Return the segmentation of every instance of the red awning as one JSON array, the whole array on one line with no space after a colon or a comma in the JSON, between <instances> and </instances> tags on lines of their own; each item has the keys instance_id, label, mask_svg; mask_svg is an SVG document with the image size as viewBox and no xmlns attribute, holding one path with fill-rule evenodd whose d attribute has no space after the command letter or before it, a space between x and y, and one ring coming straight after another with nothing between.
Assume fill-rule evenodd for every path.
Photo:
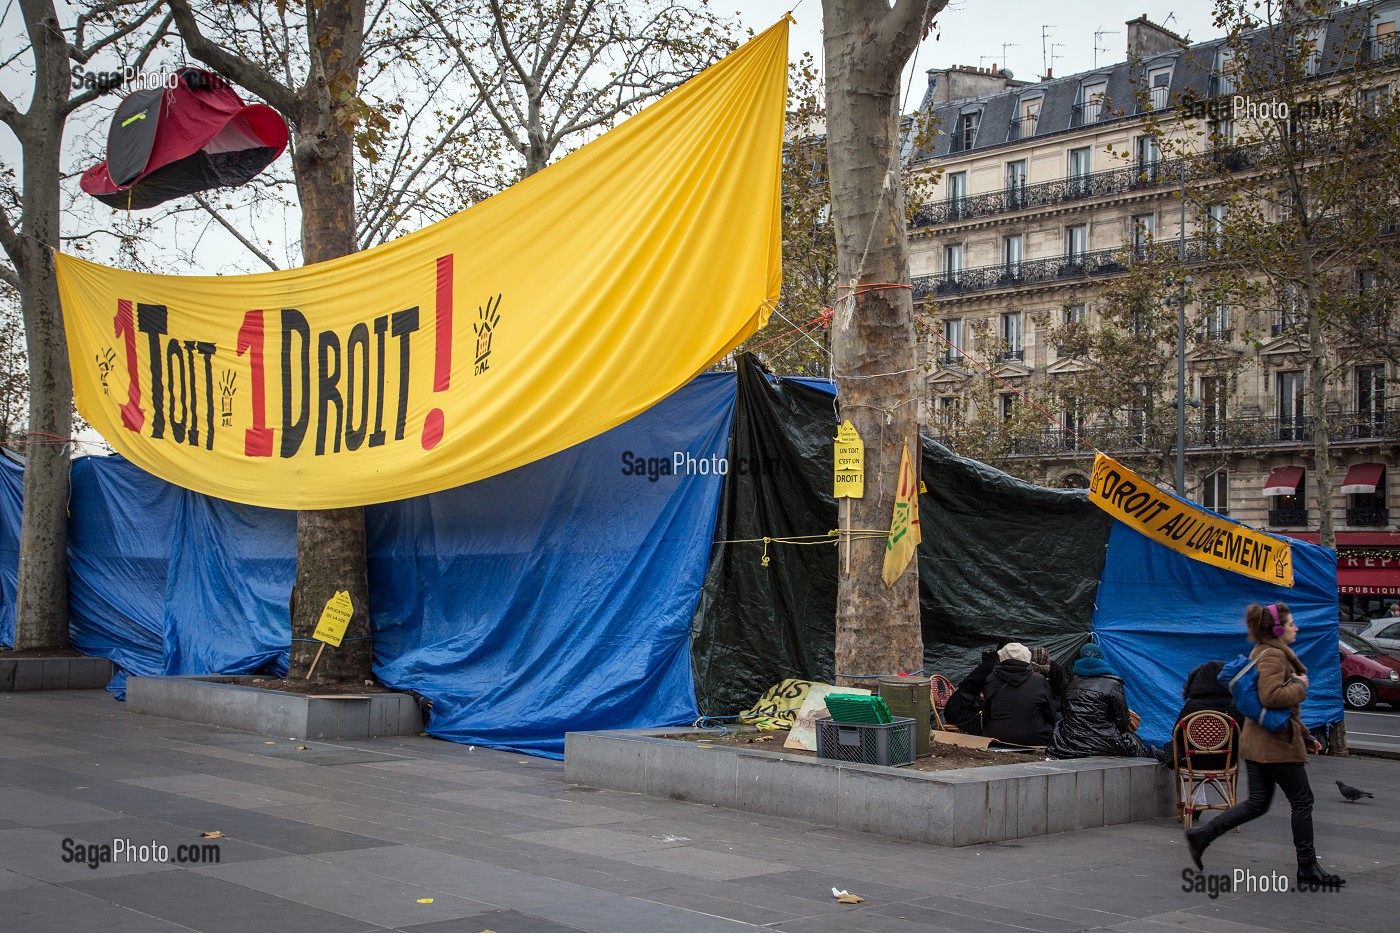
<instances>
[{"instance_id":1,"label":"red awning","mask_svg":"<svg viewBox=\"0 0 1400 933\"><path fill-rule=\"evenodd\" d=\"M1400 566L1384 567L1352 567L1338 566L1337 573L1339 594L1400 595ZM1378 561L1376 563L1391 563Z\"/></svg>"},{"instance_id":2,"label":"red awning","mask_svg":"<svg viewBox=\"0 0 1400 933\"><path fill-rule=\"evenodd\" d=\"M1298 466L1291 466L1276 470L1268 477L1263 492L1265 496L1295 495L1298 487L1305 473L1305 468Z\"/></svg>"},{"instance_id":3,"label":"red awning","mask_svg":"<svg viewBox=\"0 0 1400 933\"><path fill-rule=\"evenodd\" d=\"M1374 494L1383 477L1385 465L1377 463L1361 463L1350 466L1342 483L1341 490L1342 494Z\"/></svg>"}]
</instances>

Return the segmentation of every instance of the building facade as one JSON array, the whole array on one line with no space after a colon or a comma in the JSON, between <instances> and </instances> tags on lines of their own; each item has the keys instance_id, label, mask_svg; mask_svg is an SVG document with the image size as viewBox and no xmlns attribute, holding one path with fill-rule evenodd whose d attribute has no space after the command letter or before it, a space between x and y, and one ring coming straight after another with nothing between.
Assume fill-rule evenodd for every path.
<instances>
[{"instance_id":1,"label":"building facade","mask_svg":"<svg viewBox=\"0 0 1400 933\"><path fill-rule=\"evenodd\" d=\"M913 167L940 174L934 197L921 206L910 226L910 255L926 376L920 416L928 434L958 448L956 427L976 415L975 406L999 406L1007 419L1031 388L1043 389L1095 362L1066 348L1064 335L1076 325L1093 326L1106 292L1130 273L1135 257L1171 248L1184 264L1207 261L1215 214L1186 216L1178 189L1200 176L1192 160L1211 160L1217 169L1249 171L1249 152L1220 144L1233 136L1233 125L1210 120L1218 111L1174 122L1179 132L1201 132L1198 153L1171 157L1163 151L1161 115L1183 100L1216 101L1232 94L1232 53L1223 39L1191 45L1144 17L1128 22L1126 60L1089 72L1027 84L999 71L956 67L932 70L923 109L937 118L938 132L927 149L913 153ZM1185 496L1255 527L1316 541L1319 517L1310 485L1314 453L1303 340L1284 306L1265 319L1249 319L1223 302L1198 301L1187 306ZM1331 435L1332 511L1338 538L1342 619L1374 616L1400 601L1400 405L1394 356L1352 354L1324 390ZM1086 486L1095 447L1115 456L1143 440L1132 411L1086 424L1071 405L1063 405L994 461L1047 486ZM1381 65L1378 92L1388 100L1400 86L1399 1L1388 0L1347 9L1368 36L1370 58ZM987 370L997 377L992 392L971 399L965 387ZM1228 355L1236 365L1234 377L1222 379L1215 364ZM1317 50L1327 50L1327 29L1310 25ZM1397 310L1388 309L1388 327L1396 329Z\"/></svg>"}]
</instances>

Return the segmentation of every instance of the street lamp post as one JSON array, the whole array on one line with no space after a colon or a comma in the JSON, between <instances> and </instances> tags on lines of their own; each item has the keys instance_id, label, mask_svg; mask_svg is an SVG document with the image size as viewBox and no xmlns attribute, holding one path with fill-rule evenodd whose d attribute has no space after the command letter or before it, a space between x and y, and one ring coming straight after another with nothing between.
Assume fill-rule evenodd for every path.
<instances>
[{"instance_id":1,"label":"street lamp post","mask_svg":"<svg viewBox=\"0 0 1400 933\"><path fill-rule=\"evenodd\" d=\"M1183 158L1180 163L1180 205L1178 253L1180 282L1177 300L1178 324L1178 356L1176 413L1177 417L1177 452L1175 486L1176 495L1185 497L1185 418L1186 400L1185 377L1186 333L1186 316L1185 309L1188 280L1184 273L1186 261L1186 162Z\"/></svg>"}]
</instances>

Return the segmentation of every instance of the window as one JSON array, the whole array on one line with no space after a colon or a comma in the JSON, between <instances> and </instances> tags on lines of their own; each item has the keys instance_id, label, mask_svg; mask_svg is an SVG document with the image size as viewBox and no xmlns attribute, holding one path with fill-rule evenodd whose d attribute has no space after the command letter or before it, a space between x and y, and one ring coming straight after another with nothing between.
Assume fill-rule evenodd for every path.
<instances>
[{"instance_id":1,"label":"window","mask_svg":"<svg viewBox=\"0 0 1400 933\"><path fill-rule=\"evenodd\" d=\"M1087 328L1087 309L1084 303L1070 305L1064 308L1064 325L1063 336L1057 348L1058 355L1063 357L1086 356L1089 351L1089 336Z\"/></svg>"},{"instance_id":2,"label":"window","mask_svg":"<svg viewBox=\"0 0 1400 933\"><path fill-rule=\"evenodd\" d=\"M1086 196L1090 193L1091 147L1082 147L1069 150L1068 155L1067 177L1069 185L1069 194L1073 197L1081 197Z\"/></svg>"},{"instance_id":3,"label":"window","mask_svg":"<svg viewBox=\"0 0 1400 933\"><path fill-rule=\"evenodd\" d=\"M1211 96L1232 95L1236 92L1237 83L1236 81L1238 61L1233 51L1228 46L1222 46L1217 53L1215 69L1215 73L1211 78Z\"/></svg>"},{"instance_id":4,"label":"window","mask_svg":"<svg viewBox=\"0 0 1400 933\"><path fill-rule=\"evenodd\" d=\"M1361 110L1364 115L1376 117L1381 115L1390 95L1390 85L1381 85L1363 90L1360 95Z\"/></svg>"},{"instance_id":5,"label":"window","mask_svg":"<svg viewBox=\"0 0 1400 933\"><path fill-rule=\"evenodd\" d=\"M1006 347L1002 355L1002 361L1012 360L1019 361L1024 359L1022 324L1022 312L1005 312L1000 315L1000 336Z\"/></svg>"},{"instance_id":6,"label":"window","mask_svg":"<svg viewBox=\"0 0 1400 933\"><path fill-rule=\"evenodd\" d=\"M974 147L978 126L980 122L980 111L973 111L960 114L956 128L956 132L953 141L952 151L957 152L970 150Z\"/></svg>"},{"instance_id":7,"label":"window","mask_svg":"<svg viewBox=\"0 0 1400 933\"><path fill-rule=\"evenodd\" d=\"M1367 321L1377 329L1379 339L1385 343L1389 322L1389 307L1383 292L1367 296L1367 292L1375 292L1378 286L1377 276L1374 270L1362 269L1357 272L1358 291L1361 298L1362 321Z\"/></svg>"},{"instance_id":8,"label":"window","mask_svg":"<svg viewBox=\"0 0 1400 933\"><path fill-rule=\"evenodd\" d=\"M946 174L950 219L957 219L963 217L968 193L968 181L967 172L963 171Z\"/></svg>"},{"instance_id":9,"label":"window","mask_svg":"<svg viewBox=\"0 0 1400 933\"><path fill-rule=\"evenodd\" d=\"M1147 84L1148 106L1151 110L1158 110L1166 108L1168 104L1169 92L1173 69L1171 64L1150 67L1147 72Z\"/></svg>"},{"instance_id":10,"label":"window","mask_svg":"<svg viewBox=\"0 0 1400 933\"><path fill-rule=\"evenodd\" d=\"M1024 237L1018 234L1003 238L1003 251L1004 273L1005 278L1012 280L1019 279L1021 275L1024 252Z\"/></svg>"},{"instance_id":11,"label":"window","mask_svg":"<svg viewBox=\"0 0 1400 933\"><path fill-rule=\"evenodd\" d=\"M1086 304L1081 303L1071 305L1065 308L1065 324L1070 325L1085 325L1087 322L1087 308Z\"/></svg>"},{"instance_id":12,"label":"window","mask_svg":"<svg viewBox=\"0 0 1400 933\"><path fill-rule=\"evenodd\" d=\"M960 421L961 411L961 400L956 396L947 395L938 397L937 404L937 414L940 425L946 430L951 430Z\"/></svg>"},{"instance_id":13,"label":"window","mask_svg":"<svg viewBox=\"0 0 1400 933\"><path fill-rule=\"evenodd\" d=\"M1209 241L1215 248L1220 248L1223 244L1226 218L1227 214L1227 204L1213 204L1208 207L1207 225Z\"/></svg>"},{"instance_id":14,"label":"window","mask_svg":"<svg viewBox=\"0 0 1400 933\"><path fill-rule=\"evenodd\" d=\"M1065 240L1065 254L1068 262L1082 267L1087 250L1088 236L1087 224L1067 226Z\"/></svg>"},{"instance_id":15,"label":"window","mask_svg":"<svg viewBox=\"0 0 1400 933\"><path fill-rule=\"evenodd\" d=\"M1146 135L1137 137L1135 141L1135 157L1140 183L1149 183L1158 181L1161 177L1161 159L1160 146L1154 136Z\"/></svg>"},{"instance_id":16,"label":"window","mask_svg":"<svg viewBox=\"0 0 1400 933\"><path fill-rule=\"evenodd\" d=\"M1306 473L1302 474L1292 495L1277 495L1269 497L1272 503L1269 513L1269 524L1274 525L1304 525L1307 521L1306 512L1307 506Z\"/></svg>"},{"instance_id":17,"label":"window","mask_svg":"<svg viewBox=\"0 0 1400 933\"><path fill-rule=\"evenodd\" d=\"M941 360L944 364L952 364L960 361L963 357L962 349L963 337L962 319L950 319L942 322L942 334L943 338Z\"/></svg>"},{"instance_id":18,"label":"window","mask_svg":"<svg viewBox=\"0 0 1400 933\"><path fill-rule=\"evenodd\" d=\"M1279 432L1280 440L1289 441L1306 440L1305 385L1305 374L1301 371L1290 371L1277 373Z\"/></svg>"},{"instance_id":19,"label":"window","mask_svg":"<svg viewBox=\"0 0 1400 933\"><path fill-rule=\"evenodd\" d=\"M1235 124L1233 119L1227 118L1222 118L1211 121L1209 127L1211 146L1218 150L1233 147L1235 143Z\"/></svg>"},{"instance_id":20,"label":"window","mask_svg":"<svg viewBox=\"0 0 1400 933\"><path fill-rule=\"evenodd\" d=\"M1277 338L1293 331L1305 322L1304 308L1300 292L1290 284L1285 284L1282 291L1280 306L1275 312L1273 324L1271 330L1271 336Z\"/></svg>"},{"instance_id":21,"label":"window","mask_svg":"<svg viewBox=\"0 0 1400 933\"><path fill-rule=\"evenodd\" d=\"M1223 443L1226 439L1228 393L1224 379L1219 377L1202 377L1200 383L1201 418L1203 441L1212 446Z\"/></svg>"},{"instance_id":22,"label":"window","mask_svg":"<svg viewBox=\"0 0 1400 933\"><path fill-rule=\"evenodd\" d=\"M1137 215L1132 218L1132 240L1134 255L1138 257L1143 257L1148 253L1155 234L1155 215L1150 214L1146 215Z\"/></svg>"},{"instance_id":23,"label":"window","mask_svg":"<svg viewBox=\"0 0 1400 933\"><path fill-rule=\"evenodd\" d=\"M1006 163L1006 198L1008 209L1014 210L1026 207L1027 165L1026 160L1018 160Z\"/></svg>"},{"instance_id":24,"label":"window","mask_svg":"<svg viewBox=\"0 0 1400 933\"><path fill-rule=\"evenodd\" d=\"M1354 371L1355 403L1358 437L1380 437L1384 432L1386 416L1386 381L1384 365L1357 366Z\"/></svg>"},{"instance_id":25,"label":"window","mask_svg":"<svg viewBox=\"0 0 1400 933\"><path fill-rule=\"evenodd\" d=\"M1379 20L1373 24L1370 48L1370 57L1374 60L1379 60L1394 57L1400 52L1400 46L1396 46L1400 39L1397 35L1396 22L1393 18L1389 20Z\"/></svg>"},{"instance_id":26,"label":"window","mask_svg":"<svg viewBox=\"0 0 1400 933\"><path fill-rule=\"evenodd\" d=\"M1027 138L1036 134L1036 128L1043 101L1042 97L1036 97L1020 100L1016 117L1012 122L1009 140L1015 140Z\"/></svg>"},{"instance_id":27,"label":"window","mask_svg":"<svg viewBox=\"0 0 1400 933\"><path fill-rule=\"evenodd\" d=\"M1325 26L1319 25L1311 28L1303 28L1298 39L1297 49L1300 57L1305 57L1303 64L1303 73L1308 76L1316 75L1319 70L1325 30Z\"/></svg>"},{"instance_id":28,"label":"window","mask_svg":"<svg viewBox=\"0 0 1400 933\"><path fill-rule=\"evenodd\" d=\"M1061 448L1068 450L1079 449L1081 442L1079 436L1083 429L1084 424L1083 414L1078 400L1073 398L1066 398L1061 415L1061 423L1063 427L1061 434Z\"/></svg>"},{"instance_id":29,"label":"window","mask_svg":"<svg viewBox=\"0 0 1400 933\"><path fill-rule=\"evenodd\" d=\"M1107 82L1101 78L1081 84L1078 100L1074 107L1071 126L1077 126L1095 123L1103 116L1106 105Z\"/></svg>"},{"instance_id":30,"label":"window","mask_svg":"<svg viewBox=\"0 0 1400 933\"><path fill-rule=\"evenodd\" d=\"M1207 305L1204 319L1203 334L1204 339L1221 340L1228 340L1230 323L1228 300L1222 296L1212 296L1207 299Z\"/></svg>"},{"instance_id":31,"label":"window","mask_svg":"<svg viewBox=\"0 0 1400 933\"><path fill-rule=\"evenodd\" d=\"M1222 515L1229 515L1229 489L1228 474L1226 470L1221 469L1205 476L1202 484L1201 505Z\"/></svg>"},{"instance_id":32,"label":"window","mask_svg":"<svg viewBox=\"0 0 1400 933\"><path fill-rule=\"evenodd\" d=\"M999 396L999 405L1001 417L1004 421L1008 421L1012 419L1015 413L1016 395L1012 393L1006 393Z\"/></svg>"},{"instance_id":33,"label":"window","mask_svg":"<svg viewBox=\"0 0 1400 933\"><path fill-rule=\"evenodd\" d=\"M964 246L960 244L949 244L944 246L943 261L943 270L947 279L954 282L958 281L964 268Z\"/></svg>"}]
</instances>

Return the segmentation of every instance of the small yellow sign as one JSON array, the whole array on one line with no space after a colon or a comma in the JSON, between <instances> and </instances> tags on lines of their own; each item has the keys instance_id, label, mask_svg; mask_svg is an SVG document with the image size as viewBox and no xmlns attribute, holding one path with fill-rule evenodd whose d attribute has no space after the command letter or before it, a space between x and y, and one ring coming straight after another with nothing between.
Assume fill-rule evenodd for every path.
<instances>
[{"instance_id":1,"label":"small yellow sign","mask_svg":"<svg viewBox=\"0 0 1400 933\"><path fill-rule=\"evenodd\" d=\"M343 639L349 623L353 615L353 606L349 592L338 591L328 600L313 634L313 638L327 643L334 647L339 647Z\"/></svg>"},{"instance_id":2,"label":"small yellow sign","mask_svg":"<svg viewBox=\"0 0 1400 933\"><path fill-rule=\"evenodd\" d=\"M834 475L834 498L863 498L864 458L863 441L849 418L840 426L835 440Z\"/></svg>"}]
</instances>

